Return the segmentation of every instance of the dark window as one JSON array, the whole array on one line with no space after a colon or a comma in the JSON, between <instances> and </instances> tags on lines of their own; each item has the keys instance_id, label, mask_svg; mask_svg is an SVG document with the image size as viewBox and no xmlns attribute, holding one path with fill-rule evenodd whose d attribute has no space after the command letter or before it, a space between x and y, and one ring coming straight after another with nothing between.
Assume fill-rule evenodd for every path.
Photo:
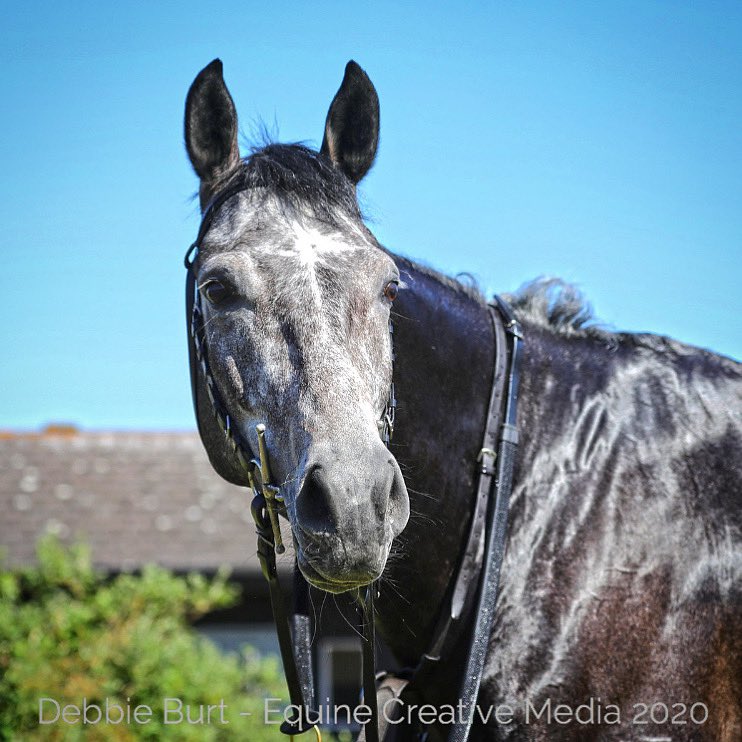
<instances>
[{"instance_id":1,"label":"dark window","mask_svg":"<svg viewBox=\"0 0 742 742\"><path fill-rule=\"evenodd\" d=\"M360 641L352 636L341 638L323 638L319 644L317 654L317 703L330 712L327 729L347 729L347 711L342 707L347 706L352 714L354 708L359 704L362 681L362 653ZM357 725L350 725L350 728L357 728ZM333 723L337 719L337 724Z\"/></svg>"}]
</instances>

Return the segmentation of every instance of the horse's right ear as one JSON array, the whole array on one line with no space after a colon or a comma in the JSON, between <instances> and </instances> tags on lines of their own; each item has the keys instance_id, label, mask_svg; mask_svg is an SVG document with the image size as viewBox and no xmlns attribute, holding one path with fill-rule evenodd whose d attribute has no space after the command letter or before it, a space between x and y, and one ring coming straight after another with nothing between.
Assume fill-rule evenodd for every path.
<instances>
[{"instance_id":1,"label":"horse's right ear","mask_svg":"<svg viewBox=\"0 0 742 742\"><path fill-rule=\"evenodd\" d=\"M222 76L222 61L215 59L197 75L188 92L185 111L185 143L190 160L201 181L201 189L202 201L213 185L222 179L239 165L238 131L237 117L234 104Z\"/></svg>"}]
</instances>

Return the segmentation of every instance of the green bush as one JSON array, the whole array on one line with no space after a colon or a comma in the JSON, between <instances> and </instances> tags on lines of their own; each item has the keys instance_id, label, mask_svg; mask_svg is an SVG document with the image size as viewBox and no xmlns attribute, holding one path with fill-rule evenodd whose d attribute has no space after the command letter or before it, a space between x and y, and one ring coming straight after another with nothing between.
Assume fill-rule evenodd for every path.
<instances>
[{"instance_id":1,"label":"green bush","mask_svg":"<svg viewBox=\"0 0 742 742\"><path fill-rule=\"evenodd\" d=\"M181 578L152 565L138 575L125 574L109 579L93 570L88 549L80 545L67 549L54 540L43 540L38 547L38 567L0 571L0 740L246 740L258 742L280 738L276 727L263 724L263 699L267 696L287 698L285 685L276 658L262 658L247 649L244 658L222 654L213 644L198 635L188 623L209 611L236 603L237 593L222 573L212 580L196 574ZM81 707L84 699L103 708L106 699L126 709L145 704L153 710L148 724L127 723L67 724L61 718L48 725L39 725L39 699L45 697ZM163 703L164 698L178 698L191 709L191 720L199 719L199 707L214 706L224 701L224 711L212 710L211 724L164 724ZM53 716L55 708L47 702L44 718ZM239 711L252 711L252 717L239 716ZM95 719L95 709L89 710L89 719ZM114 720L118 714L112 707L110 715ZM220 713L229 724L220 724Z\"/></svg>"}]
</instances>

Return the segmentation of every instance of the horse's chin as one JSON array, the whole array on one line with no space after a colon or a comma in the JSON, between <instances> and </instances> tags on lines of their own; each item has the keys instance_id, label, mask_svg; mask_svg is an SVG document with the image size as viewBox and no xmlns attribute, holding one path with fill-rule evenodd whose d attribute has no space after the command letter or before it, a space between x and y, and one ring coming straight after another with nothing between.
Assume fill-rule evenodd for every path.
<instances>
[{"instance_id":1,"label":"horse's chin","mask_svg":"<svg viewBox=\"0 0 742 742\"><path fill-rule=\"evenodd\" d=\"M300 570L309 583L315 587L328 593L339 594L363 588L379 577L383 571L383 565L377 573L369 572L350 574L339 576L331 575L314 565L301 555L297 560Z\"/></svg>"}]
</instances>

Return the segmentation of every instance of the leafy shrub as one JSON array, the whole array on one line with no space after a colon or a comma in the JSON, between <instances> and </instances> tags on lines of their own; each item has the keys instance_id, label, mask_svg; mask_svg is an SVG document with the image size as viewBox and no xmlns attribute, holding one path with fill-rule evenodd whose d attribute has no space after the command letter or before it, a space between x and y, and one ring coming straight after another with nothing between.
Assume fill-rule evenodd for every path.
<instances>
[{"instance_id":1,"label":"leafy shrub","mask_svg":"<svg viewBox=\"0 0 742 742\"><path fill-rule=\"evenodd\" d=\"M123 574L110 579L92 569L89 550L81 544L67 549L51 538L38 544L38 567L0 571L0 740L247 740L254 742L278 738L277 727L263 725L264 697L288 698L276 658L262 658L247 649L244 658L223 654L187 624L210 610L235 604L238 593L222 573L212 580L195 573L184 578L152 565L137 575ZM147 724L125 723L69 724L61 719L46 725L39 724L39 699L44 697L82 708L83 699L104 709L105 700L132 710L142 703L153 709ZM191 709L191 720L199 719L199 707L214 706L223 701L225 711L212 710L211 724L164 723L163 702L165 698L178 698ZM45 704L44 719L54 718L55 706ZM92 721L97 715L92 708L87 716ZM252 716L239 716L240 711L252 711ZM220 712L229 723L220 724ZM118 713L112 708L110 718L115 719Z\"/></svg>"}]
</instances>

